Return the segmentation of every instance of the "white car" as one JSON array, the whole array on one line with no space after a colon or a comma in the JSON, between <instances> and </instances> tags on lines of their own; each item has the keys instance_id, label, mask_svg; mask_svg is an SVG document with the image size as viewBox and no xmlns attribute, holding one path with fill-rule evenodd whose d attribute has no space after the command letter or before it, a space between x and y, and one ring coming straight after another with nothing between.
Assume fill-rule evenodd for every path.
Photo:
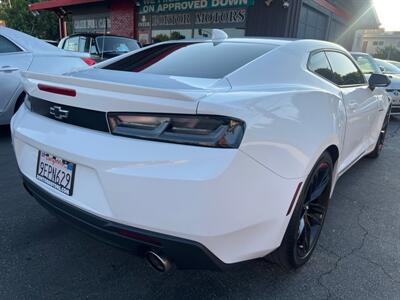
<instances>
[{"instance_id":1,"label":"white car","mask_svg":"<svg viewBox=\"0 0 400 300\"><path fill-rule=\"evenodd\" d=\"M62 50L36 38L9 28L4 27L0 27L0 125L9 124L12 116L23 102L25 95L20 76L19 71L29 71L53 74L60 74L86 67L90 64L96 63L86 55L79 55Z\"/></svg>"},{"instance_id":2,"label":"white car","mask_svg":"<svg viewBox=\"0 0 400 300\"><path fill-rule=\"evenodd\" d=\"M370 75L369 84L345 48L328 42L308 40L289 41L278 39L225 39L216 31L212 40L171 41L150 46L99 64L85 71L63 76L51 76L27 72L23 74L26 92L29 96L12 121L13 145L26 190L51 211L103 240L147 256L150 263L158 270L165 271L175 264L178 268L224 268L243 261L264 257L268 255L287 268L298 268L307 261L315 248L325 217L329 200L338 177L364 156L377 157L382 149L390 110L390 103L384 89L390 80L384 75Z\"/></svg>"}]
</instances>

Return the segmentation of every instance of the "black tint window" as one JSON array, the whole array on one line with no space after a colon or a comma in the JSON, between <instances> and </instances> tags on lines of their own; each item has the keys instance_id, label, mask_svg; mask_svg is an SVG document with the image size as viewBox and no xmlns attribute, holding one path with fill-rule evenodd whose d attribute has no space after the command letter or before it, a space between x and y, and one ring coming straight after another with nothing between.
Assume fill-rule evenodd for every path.
<instances>
[{"instance_id":1,"label":"black tint window","mask_svg":"<svg viewBox=\"0 0 400 300\"><path fill-rule=\"evenodd\" d=\"M335 52L326 52L329 61L333 71L333 82L339 85L348 85L363 84L365 83L365 79L363 75L357 68L355 65L348 57L341 53Z\"/></svg>"},{"instance_id":2,"label":"black tint window","mask_svg":"<svg viewBox=\"0 0 400 300\"><path fill-rule=\"evenodd\" d=\"M7 53L20 52L21 50L14 44L7 39L2 36L0 36L0 53Z\"/></svg>"},{"instance_id":3,"label":"black tint window","mask_svg":"<svg viewBox=\"0 0 400 300\"><path fill-rule=\"evenodd\" d=\"M194 43L171 43L158 45L150 48L146 48L114 63L104 68L107 69L125 71L139 72L164 75L206 78L221 78L260 56L273 49L274 45L263 44L241 43L226 42L220 43L200 42Z\"/></svg>"},{"instance_id":4,"label":"black tint window","mask_svg":"<svg viewBox=\"0 0 400 300\"><path fill-rule=\"evenodd\" d=\"M322 76L328 80L331 81L333 80L333 76L332 71L326 56L324 52L319 52L317 53L312 55L309 61L309 69L314 72Z\"/></svg>"}]
</instances>

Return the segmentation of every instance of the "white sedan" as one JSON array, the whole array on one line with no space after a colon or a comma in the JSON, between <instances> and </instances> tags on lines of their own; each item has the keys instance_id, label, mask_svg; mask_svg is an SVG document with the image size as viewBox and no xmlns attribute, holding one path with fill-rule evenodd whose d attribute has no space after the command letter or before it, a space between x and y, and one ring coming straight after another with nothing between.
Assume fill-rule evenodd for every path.
<instances>
[{"instance_id":1,"label":"white sedan","mask_svg":"<svg viewBox=\"0 0 400 300\"><path fill-rule=\"evenodd\" d=\"M280 39L226 39L217 31L213 40L173 41L158 44L109 60L87 70L64 76L23 73L25 88L29 96L12 121L13 144L26 189L47 209L105 241L144 255L157 270L168 271L174 263L178 268L223 268L244 261L268 256L285 267L296 268L308 261L315 247L323 225L332 192L339 177L363 156L378 157L383 145L390 112L390 102L384 91L390 80L384 75L371 75L368 83L350 55L344 48L328 42L307 40L288 41Z\"/></svg>"},{"instance_id":2,"label":"white sedan","mask_svg":"<svg viewBox=\"0 0 400 300\"><path fill-rule=\"evenodd\" d=\"M61 74L85 67L95 62L88 57L88 55L82 54L79 55L61 50L45 42L23 33L4 27L0 27L0 125L9 124L12 116L23 102L25 95L18 70L19 71L30 71L47 73L52 74Z\"/></svg>"}]
</instances>

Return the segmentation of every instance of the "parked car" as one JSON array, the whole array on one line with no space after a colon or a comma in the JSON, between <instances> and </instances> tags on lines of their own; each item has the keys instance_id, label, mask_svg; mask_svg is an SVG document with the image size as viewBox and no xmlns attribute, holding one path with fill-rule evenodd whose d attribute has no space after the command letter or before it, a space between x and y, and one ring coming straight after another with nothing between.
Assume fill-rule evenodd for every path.
<instances>
[{"instance_id":1,"label":"parked car","mask_svg":"<svg viewBox=\"0 0 400 300\"><path fill-rule=\"evenodd\" d=\"M349 53L343 47L325 41L268 39L229 39L223 32L215 30L211 40L164 42L105 61L87 70L63 76L24 73L24 82L28 95L26 103L12 119L13 144L26 189L46 208L103 240L147 256L150 264L160 271L166 271L174 264L181 268L225 268L235 263L267 256L287 268L297 268L307 262L316 246L325 218L330 197L338 178L364 156L378 158L383 146L389 118L390 101L384 89L390 82L386 75L371 73L368 82Z\"/></svg>"},{"instance_id":2,"label":"parked car","mask_svg":"<svg viewBox=\"0 0 400 300\"><path fill-rule=\"evenodd\" d=\"M391 60L387 60L387 62L388 62L399 68L400 68L400 62Z\"/></svg>"},{"instance_id":3,"label":"parked car","mask_svg":"<svg viewBox=\"0 0 400 300\"><path fill-rule=\"evenodd\" d=\"M375 58L375 60L378 65L383 73L383 74L388 75L389 78L393 78L394 75L398 79L400 76L400 69L394 65L385 60L383 60Z\"/></svg>"},{"instance_id":4,"label":"parked car","mask_svg":"<svg viewBox=\"0 0 400 300\"><path fill-rule=\"evenodd\" d=\"M371 55L364 53L356 52L351 53L355 59L360 67L363 73L368 77L373 73L378 74L383 74L382 70L379 66L378 62ZM390 85L386 89L386 91L390 97L392 101L391 115L400 115L400 78L392 76Z\"/></svg>"},{"instance_id":5,"label":"parked car","mask_svg":"<svg viewBox=\"0 0 400 300\"><path fill-rule=\"evenodd\" d=\"M86 55L79 55L61 50L45 42L23 33L4 27L0 27L0 121L0 125L9 124L12 116L23 102L25 95L20 76L19 71L26 71L56 74L60 74L83 68L93 63L92 59Z\"/></svg>"},{"instance_id":6,"label":"parked car","mask_svg":"<svg viewBox=\"0 0 400 300\"><path fill-rule=\"evenodd\" d=\"M90 33L86 33L82 34L77 34L71 35L61 40L58 46L60 48L69 51L89 53L93 59L97 61L97 62L101 61L124 54L131 51L139 49L140 47L139 43L133 39L120 36L113 35L109 35Z\"/></svg>"}]
</instances>

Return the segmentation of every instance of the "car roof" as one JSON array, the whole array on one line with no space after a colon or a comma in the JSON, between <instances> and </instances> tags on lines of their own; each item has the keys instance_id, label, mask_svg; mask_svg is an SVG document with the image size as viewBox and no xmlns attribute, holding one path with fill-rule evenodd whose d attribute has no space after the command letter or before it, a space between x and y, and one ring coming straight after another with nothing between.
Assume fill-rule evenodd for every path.
<instances>
[{"instance_id":1,"label":"car roof","mask_svg":"<svg viewBox=\"0 0 400 300\"><path fill-rule=\"evenodd\" d=\"M58 52L61 50L56 47L46 42L24 33L7 27L0 27L0 34L6 37L16 44L21 48L26 51L31 52L47 52L45 53L54 52Z\"/></svg>"},{"instance_id":2,"label":"car roof","mask_svg":"<svg viewBox=\"0 0 400 300\"><path fill-rule=\"evenodd\" d=\"M349 52L353 55L354 54L355 55L370 56L372 57L370 54L362 52Z\"/></svg>"},{"instance_id":3,"label":"car roof","mask_svg":"<svg viewBox=\"0 0 400 300\"><path fill-rule=\"evenodd\" d=\"M310 52L319 49L332 49L347 52L343 47L337 44L331 42L319 40L305 39L298 39L267 37L245 37L243 38L228 38L221 41L217 41L217 43L253 43L274 45L277 47L281 47L290 48L294 51L305 51ZM216 42L210 39L185 39L181 40L173 40L159 43L157 44L176 43L206 42Z\"/></svg>"},{"instance_id":4,"label":"car roof","mask_svg":"<svg viewBox=\"0 0 400 300\"><path fill-rule=\"evenodd\" d=\"M47 55L54 56L77 57L88 57L90 56L83 53L68 51L63 50L44 41L19 31L10 28L4 27L0 27L0 35L2 35L14 43L24 51L32 53L34 55Z\"/></svg>"},{"instance_id":5,"label":"car roof","mask_svg":"<svg viewBox=\"0 0 400 300\"><path fill-rule=\"evenodd\" d=\"M94 38L103 36L108 37L113 37L124 38L137 41L136 40L132 38L124 36L111 34L95 33L75 33L66 37L66 38L78 36L92 37Z\"/></svg>"}]
</instances>

